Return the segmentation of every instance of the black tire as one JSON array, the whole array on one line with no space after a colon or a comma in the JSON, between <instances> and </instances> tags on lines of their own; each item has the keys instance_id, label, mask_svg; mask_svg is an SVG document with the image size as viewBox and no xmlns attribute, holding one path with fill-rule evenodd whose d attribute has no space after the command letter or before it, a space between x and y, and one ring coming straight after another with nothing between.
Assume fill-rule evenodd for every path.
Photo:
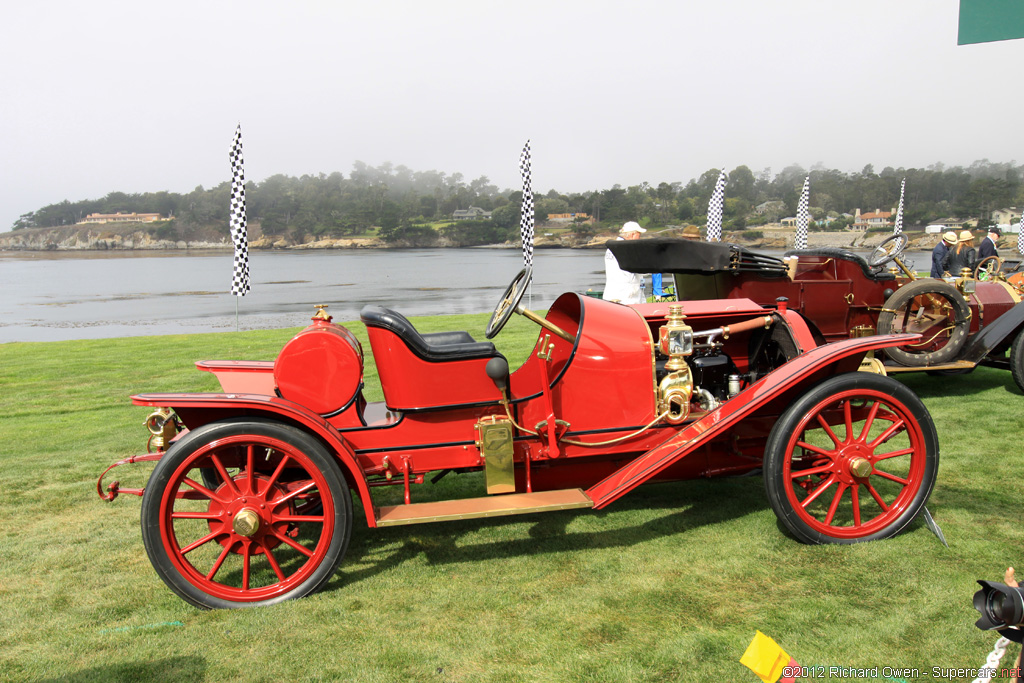
<instances>
[{"instance_id":1,"label":"black tire","mask_svg":"<svg viewBox=\"0 0 1024 683\"><path fill-rule=\"evenodd\" d=\"M829 378L811 389L785 411L768 436L764 460L764 479L767 497L780 522L801 542L812 544L832 543L845 544L889 538L906 528L922 510L935 484L939 461L938 436L925 404L907 387L889 377L869 373L855 372ZM824 420L829 431L820 425Z\"/></svg>"},{"instance_id":2,"label":"black tire","mask_svg":"<svg viewBox=\"0 0 1024 683\"><path fill-rule=\"evenodd\" d=\"M209 424L187 433L157 462L143 496L141 515L143 543L157 574L174 593L198 608L232 608L273 604L311 594L328 583L344 556L352 533L352 499L339 465L316 439L296 427L258 418L237 418ZM217 490L207 488L203 470L216 472Z\"/></svg>"},{"instance_id":3,"label":"black tire","mask_svg":"<svg viewBox=\"0 0 1024 683\"><path fill-rule=\"evenodd\" d=\"M1010 351L1010 363L1012 376L1019 389L1024 393L1024 329L1021 329L1018 333L1011 346Z\"/></svg>"},{"instance_id":4,"label":"black tire","mask_svg":"<svg viewBox=\"0 0 1024 683\"><path fill-rule=\"evenodd\" d=\"M899 364L910 367L922 367L948 362L955 359L967 340L970 326L970 307L958 290L948 283L932 279L920 279L905 285L892 294L885 303L878 319L878 334L888 334L904 332L921 332L924 336L918 343L897 348L886 348L886 355ZM926 312L929 314L924 323L917 316Z\"/></svg>"}]
</instances>

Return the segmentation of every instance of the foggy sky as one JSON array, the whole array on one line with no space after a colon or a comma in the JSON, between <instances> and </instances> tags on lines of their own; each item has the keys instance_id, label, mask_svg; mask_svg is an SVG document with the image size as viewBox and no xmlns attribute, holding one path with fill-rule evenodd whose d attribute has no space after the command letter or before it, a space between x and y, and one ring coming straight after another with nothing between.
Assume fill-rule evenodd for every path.
<instances>
[{"instance_id":1,"label":"foggy sky","mask_svg":"<svg viewBox=\"0 0 1024 683\"><path fill-rule=\"evenodd\" d=\"M958 0L679 0L659 2L433 0L358 2L94 2L5 3L0 11L0 230L7 230L19 215L51 203L103 197L110 192L187 191L231 179L227 153L236 124L242 124L247 179L258 182L274 174L350 173L354 160L463 174L466 181L484 175L501 188L519 188L518 157L526 138L532 141L534 190L584 191L649 182L686 182L712 167L780 170L792 163L858 171L866 164L907 168L1019 159L1024 87L1015 76L1024 56L1024 40L957 47Z\"/></svg>"}]
</instances>

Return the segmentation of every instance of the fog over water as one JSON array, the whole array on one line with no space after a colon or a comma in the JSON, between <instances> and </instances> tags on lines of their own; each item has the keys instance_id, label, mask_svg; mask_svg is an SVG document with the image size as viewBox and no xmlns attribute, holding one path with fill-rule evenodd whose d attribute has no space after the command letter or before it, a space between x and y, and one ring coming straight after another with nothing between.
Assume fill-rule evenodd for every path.
<instances>
[{"instance_id":1,"label":"fog over water","mask_svg":"<svg viewBox=\"0 0 1024 683\"><path fill-rule=\"evenodd\" d=\"M0 253L0 342L85 339L168 334L234 331L236 298L229 294L232 269L231 251L194 255L172 255L164 253ZM410 316L490 312L524 262L518 249L480 249L346 250L299 252L254 252L250 254L251 292L238 300L238 325L240 330L285 328L305 325L317 304L327 304L336 321L358 320L360 308L369 303L382 304ZM564 291L602 290L604 282L603 250L548 249L535 251L531 307L546 309ZM926 251L907 255L917 268L928 263Z\"/></svg>"}]
</instances>

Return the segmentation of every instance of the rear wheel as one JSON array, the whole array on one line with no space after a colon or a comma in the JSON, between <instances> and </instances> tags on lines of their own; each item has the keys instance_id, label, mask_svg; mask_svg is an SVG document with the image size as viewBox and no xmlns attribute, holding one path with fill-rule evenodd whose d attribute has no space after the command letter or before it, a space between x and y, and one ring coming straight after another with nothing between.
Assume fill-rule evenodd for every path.
<instances>
[{"instance_id":1,"label":"rear wheel","mask_svg":"<svg viewBox=\"0 0 1024 683\"><path fill-rule=\"evenodd\" d=\"M914 519L926 503L937 475L939 453L937 433L925 406L908 388L886 376L856 372L831 378L811 389L785 412L770 433L764 459L765 485L770 504L781 522L799 540L806 543L850 543L887 538L899 533Z\"/></svg>"},{"instance_id":2,"label":"rear wheel","mask_svg":"<svg viewBox=\"0 0 1024 683\"><path fill-rule=\"evenodd\" d=\"M878 318L878 334L907 333L918 333L922 335L922 339L902 347L886 349L886 354L894 361L904 366L921 367L943 363L953 360L966 342L970 325L970 309L965 299L953 286L941 281L930 279L920 279L905 285L890 296Z\"/></svg>"},{"instance_id":3,"label":"rear wheel","mask_svg":"<svg viewBox=\"0 0 1024 683\"><path fill-rule=\"evenodd\" d=\"M1020 390L1024 393L1024 329L1020 330L1011 346L1010 351L1010 361L1012 377Z\"/></svg>"},{"instance_id":4,"label":"rear wheel","mask_svg":"<svg viewBox=\"0 0 1024 683\"><path fill-rule=\"evenodd\" d=\"M323 446L310 435L294 427L266 420L238 419L210 424L189 432L173 446L158 463L147 485L142 506L142 529L145 548L160 578L178 595L199 608L228 608L271 604L313 593L328 582L345 554L351 533L352 502L342 473Z\"/></svg>"}]
</instances>

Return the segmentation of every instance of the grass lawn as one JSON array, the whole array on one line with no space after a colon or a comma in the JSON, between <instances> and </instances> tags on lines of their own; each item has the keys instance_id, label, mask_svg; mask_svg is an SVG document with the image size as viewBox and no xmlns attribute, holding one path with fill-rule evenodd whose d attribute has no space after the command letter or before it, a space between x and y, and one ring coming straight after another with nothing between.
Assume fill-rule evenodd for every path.
<instances>
[{"instance_id":1,"label":"grass lawn","mask_svg":"<svg viewBox=\"0 0 1024 683\"><path fill-rule=\"evenodd\" d=\"M901 376L925 401L939 429L942 460L929 507L950 545L944 547L919 520L897 539L851 546L804 546L782 531L768 505L760 477L659 484L639 489L602 511L580 511L369 530L356 524L346 559L323 593L269 608L203 612L173 595L156 576L143 549L139 526L140 499L126 495L107 505L95 493L95 478L112 461L144 451L146 409L131 406L126 397L138 391L217 391L216 378L193 368L194 361L207 358L270 359L299 328L288 330L67 342L0 344L0 486L0 681L222 681L757 681L738 661L757 628L773 638L802 664L869 668L918 667L918 674L889 680L929 679L932 668L981 667L996 638L975 628L971 600L978 578L1000 581L1007 564L1024 567L1024 534L1020 513L1024 463L1020 443L1024 400L1008 373L983 368L959 377ZM496 340L514 366L528 355L537 328L517 316ZM479 337L487 316L419 318L415 324L427 331L467 329ZM437 498L457 496L479 483L462 474L437 483ZM133 473L116 472L123 486L142 486L152 466L138 465ZM382 398L371 365L368 370L370 400ZM349 327L369 347L360 323ZM1018 652L1014 645L1003 662L1010 667Z\"/></svg>"}]
</instances>

